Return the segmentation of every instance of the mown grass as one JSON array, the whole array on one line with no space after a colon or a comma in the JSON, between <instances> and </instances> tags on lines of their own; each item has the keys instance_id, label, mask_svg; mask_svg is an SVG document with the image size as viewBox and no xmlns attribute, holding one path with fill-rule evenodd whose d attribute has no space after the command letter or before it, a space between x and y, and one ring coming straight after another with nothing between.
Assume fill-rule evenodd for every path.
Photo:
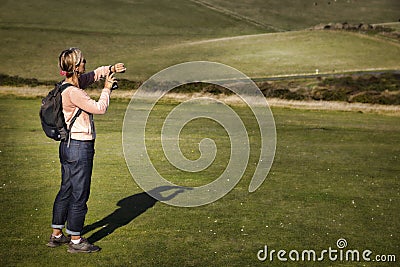
<instances>
[{"instance_id":1,"label":"mown grass","mask_svg":"<svg viewBox=\"0 0 400 267\"><path fill-rule=\"evenodd\" d=\"M362 250L369 249L376 254L398 254L400 241L398 221L400 193L399 189L400 129L398 117L350 112L297 110L281 108L273 108L278 138L276 156L270 173L262 186L254 193L246 192L256 163L259 138L255 121L246 107L232 106L243 120L250 135L252 150L249 167L240 183L225 197L214 203L197 208L178 208L159 203L142 192L131 177L125 165L121 144L121 131L124 114L128 101L113 100L107 115L96 117L98 134L91 195L86 223L90 225L111 215L107 220L111 225L90 230L86 235L104 249L94 255L69 255L65 247L50 249L45 246L49 235L52 203L60 182L57 143L47 139L41 131L38 116L40 99L1 96L0 101L0 129L1 199L0 262L1 266L50 266L61 264L67 266L82 264L86 266L246 266L285 265L277 261L260 263L256 253L266 245L271 249L321 250L335 247L338 238L346 238L349 248ZM221 128L209 121L199 120L189 124L182 134L186 141L181 143L183 151L194 157L197 152L195 143L199 135L215 139L222 154L229 150ZM193 174L176 171L163 161L155 163L171 173L176 183L206 183L225 166L215 166L204 174ZM176 103L166 100L156 106L148 131L151 136L157 136L159 122ZM148 141L153 159L162 159L161 150L156 137ZM325 262L318 262L316 266L352 266L354 262ZM117 202L128 197L125 203L118 212Z\"/></svg>"}]
</instances>

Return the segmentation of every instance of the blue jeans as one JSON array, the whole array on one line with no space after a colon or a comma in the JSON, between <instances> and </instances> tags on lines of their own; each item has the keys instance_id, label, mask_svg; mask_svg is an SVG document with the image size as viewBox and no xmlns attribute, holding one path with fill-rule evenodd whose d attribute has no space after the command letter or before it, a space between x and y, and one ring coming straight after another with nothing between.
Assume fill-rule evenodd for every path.
<instances>
[{"instance_id":1,"label":"blue jeans","mask_svg":"<svg viewBox=\"0 0 400 267\"><path fill-rule=\"evenodd\" d=\"M61 142L59 148L59 154L61 166L62 181L60 189L54 201L53 209L52 228L59 229L65 228L64 227L67 222L66 233L73 235L80 236L84 225L85 218L87 211L87 202L89 198L94 152L94 141L84 141L70 140L70 143L68 147L68 142Z\"/></svg>"}]
</instances>

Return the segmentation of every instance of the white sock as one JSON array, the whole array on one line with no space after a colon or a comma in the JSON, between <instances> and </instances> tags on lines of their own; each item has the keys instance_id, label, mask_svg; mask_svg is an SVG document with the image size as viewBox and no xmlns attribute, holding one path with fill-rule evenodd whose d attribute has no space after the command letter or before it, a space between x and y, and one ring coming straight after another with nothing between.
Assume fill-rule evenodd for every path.
<instances>
[{"instance_id":1,"label":"white sock","mask_svg":"<svg viewBox=\"0 0 400 267\"><path fill-rule=\"evenodd\" d=\"M62 233L56 236L54 234L53 237L58 238L60 238L62 235Z\"/></svg>"},{"instance_id":2,"label":"white sock","mask_svg":"<svg viewBox=\"0 0 400 267\"><path fill-rule=\"evenodd\" d=\"M71 240L73 244L79 244L81 240L81 238L77 240L71 239Z\"/></svg>"}]
</instances>

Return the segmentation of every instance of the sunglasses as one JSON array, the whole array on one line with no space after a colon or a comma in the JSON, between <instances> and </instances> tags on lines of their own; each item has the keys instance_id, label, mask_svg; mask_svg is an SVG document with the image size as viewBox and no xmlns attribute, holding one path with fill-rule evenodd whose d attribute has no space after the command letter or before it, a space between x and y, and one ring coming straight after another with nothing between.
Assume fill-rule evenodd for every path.
<instances>
[{"instance_id":1,"label":"sunglasses","mask_svg":"<svg viewBox=\"0 0 400 267\"><path fill-rule=\"evenodd\" d=\"M86 62L86 59L81 60L83 61L78 62L76 66L79 66L81 64L86 64L87 60Z\"/></svg>"}]
</instances>

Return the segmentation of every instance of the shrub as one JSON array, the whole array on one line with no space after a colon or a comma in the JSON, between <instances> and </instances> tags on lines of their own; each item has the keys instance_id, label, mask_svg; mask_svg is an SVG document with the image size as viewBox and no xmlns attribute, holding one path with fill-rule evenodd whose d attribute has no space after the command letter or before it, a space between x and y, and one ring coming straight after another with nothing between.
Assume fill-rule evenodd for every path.
<instances>
[{"instance_id":1,"label":"shrub","mask_svg":"<svg viewBox=\"0 0 400 267\"><path fill-rule=\"evenodd\" d=\"M0 85L3 86L28 86L35 87L41 85L48 85L49 82L39 82L37 79L33 78L22 78L18 76L11 76L4 74L0 74Z\"/></svg>"}]
</instances>

